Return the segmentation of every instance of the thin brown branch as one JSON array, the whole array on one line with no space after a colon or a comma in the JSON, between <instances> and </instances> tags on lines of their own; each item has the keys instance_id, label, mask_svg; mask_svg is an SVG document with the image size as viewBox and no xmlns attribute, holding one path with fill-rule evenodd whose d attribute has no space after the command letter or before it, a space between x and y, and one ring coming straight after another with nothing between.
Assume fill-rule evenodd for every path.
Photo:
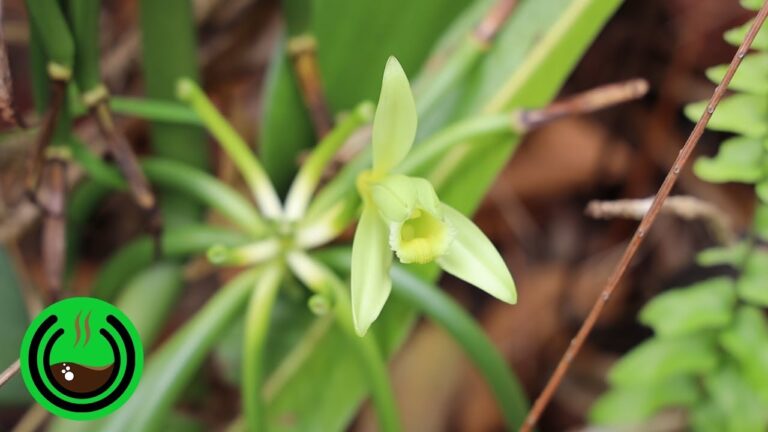
<instances>
[{"instance_id":1,"label":"thin brown branch","mask_svg":"<svg viewBox=\"0 0 768 432\"><path fill-rule=\"evenodd\" d=\"M646 80L640 78L600 86L595 88L555 102L541 109L521 111L517 120L520 130L525 131L533 129L547 123L569 115L583 114L597 111L612 106L640 98L647 93L649 86Z\"/></svg>"},{"instance_id":2,"label":"thin brown branch","mask_svg":"<svg viewBox=\"0 0 768 432\"><path fill-rule=\"evenodd\" d=\"M474 37L484 46L488 46L496 36L517 5L518 0L498 0L475 28L473 32Z\"/></svg>"},{"instance_id":3,"label":"thin brown branch","mask_svg":"<svg viewBox=\"0 0 768 432\"><path fill-rule=\"evenodd\" d=\"M50 193L43 207L45 216L43 221L42 250L43 266L46 279L48 302L52 303L61 298L66 254L66 201L67 197L66 162L63 158L52 156L46 163L46 168Z\"/></svg>"},{"instance_id":4,"label":"thin brown branch","mask_svg":"<svg viewBox=\"0 0 768 432\"><path fill-rule=\"evenodd\" d=\"M306 106L317 137L321 138L329 132L333 125L332 118L322 85L316 53L316 39L308 33L290 38L288 41L287 48L301 92L302 98Z\"/></svg>"},{"instance_id":5,"label":"thin brown branch","mask_svg":"<svg viewBox=\"0 0 768 432\"><path fill-rule=\"evenodd\" d=\"M44 157L44 152L50 143L60 115L65 100L66 82L60 81L52 81L52 95L50 107L44 119L32 153L28 159L26 183L26 189L31 201L36 202L36 193L38 188L41 175L41 168Z\"/></svg>"},{"instance_id":6,"label":"thin brown branch","mask_svg":"<svg viewBox=\"0 0 768 432\"><path fill-rule=\"evenodd\" d=\"M735 240L736 236L729 217L716 206L708 202L692 196L671 196L664 202L661 213L672 215L684 220L700 220L705 222L720 244L730 244ZM594 200L589 202L585 210L588 216L598 219L624 218L628 219L641 220L649 210L653 202L653 197L641 199L625 199L609 201Z\"/></svg>"},{"instance_id":7,"label":"thin brown branch","mask_svg":"<svg viewBox=\"0 0 768 432\"><path fill-rule=\"evenodd\" d=\"M16 360L0 374L0 388L4 385L14 376L19 372L20 368L20 363L19 359Z\"/></svg>"},{"instance_id":8,"label":"thin brown branch","mask_svg":"<svg viewBox=\"0 0 768 432\"><path fill-rule=\"evenodd\" d=\"M652 205L641 221L625 251L582 325L559 362L552 375L537 399L520 429L521 432L530 432L550 402L555 392L568 370L573 359L578 353L597 321L606 303L611 297L637 251L660 212L664 203L676 182L682 168L689 159L717 106L724 95L732 78L748 51L755 37L768 15L768 0L766 0L757 15L750 29L733 58L723 78L710 99L707 108L700 118L684 145L657 193Z\"/></svg>"}]
</instances>

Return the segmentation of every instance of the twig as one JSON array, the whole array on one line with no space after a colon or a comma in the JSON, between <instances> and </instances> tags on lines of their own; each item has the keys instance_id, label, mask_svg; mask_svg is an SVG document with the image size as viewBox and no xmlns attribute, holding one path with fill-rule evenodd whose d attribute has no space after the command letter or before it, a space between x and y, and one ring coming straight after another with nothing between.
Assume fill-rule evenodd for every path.
<instances>
[{"instance_id":1,"label":"twig","mask_svg":"<svg viewBox=\"0 0 768 432\"><path fill-rule=\"evenodd\" d=\"M301 91L301 95L310 116L317 138L322 138L331 130L333 122L321 82L317 58L316 41L313 35L307 33L289 38L287 45L287 51L291 59L296 77Z\"/></svg>"},{"instance_id":2,"label":"twig","mask_svg":"<svg viewBox=\"0 0 768 432\"><path fill-rule=\"evenodd\" d=\"M721 244L731 244L736 237L729 218L717 207L711 203L692 196L671 196L664 202L661 212L673 215L685 220L702 220L706 222L712 232ZM593 200L588 203L585 212L588 216L598 219L624 218L629 219L641 220L649 210L653 202L653 197L641 199L625 199L610 201Z\"/></svg>"},{"instance_id":3,"label":"twig","mask_svg":"<svg viewBox=\"0 0 768 432\"><path fill-rule=\"evenodd\" d=\"M594 112L618 104L640 98L647 93L649 86L646 80L640 78L600 86L595 88L555 102L541 109L521 111L517 121L521 131L533 129L541 125L566 116Z\"/></svg>"},{"instance_id":4,"label":"twig","mask_svg":"<svg viewBox=\"0 0 768 432\"><path fill-rule=\"evenodd\" d=\"M484 46L489 45L496 36L503 25L517 5L518 0L499 0L492 7L473 31L474 37Z\"/></svg>"},{"instance_id":5,"label":"twig","mask_svg":"<svg viewBox=\"0 0 768 432\"><path fill-rule=\"evenodd\" d=\"M20 360L18 359L7 368L0 374L0 387L7 383L10 379L18 373L20 369Z\"/></svg>"},{"instance_id":6,"label":"twig","mask_svg":"<svg viewBox=\"0 0 768 432\"><path fill-rule=\"evenodd\" d=\"M596 301L578 332L571 342L552 375L537 399L520 429L521 432L530 432L551 400L558 386L567 372L572 361L583 345L598 319L605 305L610 298L660 211L679 175L703 133L716 107L724 95L733 76L744 58L760 28L768 15L768 0L766 0L757 15L750 29L733 58L722 80L715 90L706 108L684 145L657 193L652 205L641 221L623 255Z\"/></svg>"}]
</instances>

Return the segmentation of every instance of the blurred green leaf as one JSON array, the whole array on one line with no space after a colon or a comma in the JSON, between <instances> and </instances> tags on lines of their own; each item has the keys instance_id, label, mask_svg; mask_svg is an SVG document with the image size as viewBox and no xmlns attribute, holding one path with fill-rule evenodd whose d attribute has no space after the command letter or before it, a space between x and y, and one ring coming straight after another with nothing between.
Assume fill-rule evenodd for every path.
<instances>
[{"instance_id":1,"label":"blurred green leaf","mask_svg":"<svg viewBox=\"0 0 768 432\"><path fill-rule=\"evenodd\" d=\"M657 296L646 305L640 312L640 321L647 326L652 327L658 336L665 337L674 337L694 333L701 330L714 329L727 325L731 319L736 301L735 283L730 277L717 277L683 288L675 288Z\"/></svg>"},{"instance_id":2,"label":"blurred green leaf","mask_svg":"<svg viewBox=\"0 0 768 432\"><path fill-rule=\"evenodd\" d=\"M763 240L768 240L768 203L762 202L757 205L755 211L753 223L753 227L755 234Z\"/></svg>"},{"instance_id":3,"label":"blurred green leaf","mask_svg":"<svg viewBox=\"0 0 768 432\"><path fill-rule=\"evenodd\" d=\"M765 171L762 155L764 151L763 146L763 139L747 137L733 137L721 143L717 156L713 158L702 157L697 160L694 166L694 171L697 176L706 181L715 183L734 182L754 183L763 178Z\"/></svg>"},{"instance_id":4,"label":"blurred green leaf","mask_svg":"<svg viewBox=\"0 0 768 432\"><path fill-rule=\"evenodd\" d=\"M740 3L744 8L754 10L758 10L764 4L763 0L740 0Z\"/></svg>"},{"instance_id":5,"label":"blurred green leaf","mask_svg":"<svg viewBox=\"0 0 768 432\"><path fill-rule=\"evenodd\" d=\"M731 326L720 334L719 339L721 344L728 354L737 360L741 366L746 380L753 389L762 397L763 401L768 402L768 376L765 372L768 368L768 323L762 310L749 306L741 306L737 312L734 321Z\"/></svg>"},{"instance_id":6,"label":"blurred green leaf","mask_svg":"<svg viewBox=\"0 0 768 432\"><path fill-rule=\"evenodd\" d=\"M214 297L148 359L139 387L129 401L118 411L107 418L99 430L118 431L151 431L160 430L174 403L197 371L210 350L222 333L238 314L242 313L249 295L259 274L258 271L249 270L243 272L217 292Z\"/></svg>"},{"instance_id":7,"label":"blurred green leaf","mask_svg":"<svg viewBox=\"0 0 768 432\"><path fill-rule=\"evenodd\" d=\"M737 133L748 137L761 138L765 136L768 131L768 124L764 120L768 115L768 107L763 96L747 94L735 94L722 100L713 114L707 127L712 130ZM691 121L696 122L701 116L707 106L707 100L686 105L684 112Z\"/></svg>"},{"instance_id":8,"label":"blurred green leaf","mask_svg":"<svg viewBox=\"0 0 768 432\"><path fill-rule=\"evenodd\" d=\"M733 245L709 248L704 250L697 255L696 261L698 265L707 267L723 265L728 265L735 268L740 267L743 263L752 246L750 242L742 241Z\"/></svg>"},{"instance_id":9,"label":"blurred green leaf","mask_svg":"<svg viewBox=\"0 0 768 432\"><path fill-rule=\"evenodd\" d=\"M389 56L396 56L408 75L413 75L421 67L434 43L448 25L470 1L464 0L446 2L441 0L390 0L386 1L314 0L312 9L311 28L317 41L317 55L321 78L331 111L335 113L352 108L362 100L376 100L380 85L381 73ZM266 85L260 136L260 144L265 166L280 191L285 191L298 166L300 151L313 145L314 135L283 46L275 53Z\"/></svg>"},{"instance_id":10,"label":"blurred green leaf","mask_svg":"<svg viewBox=\"0 0 768 432\"><path fill-rule=\"evenodd\" d=\"M693 408L690 413L690 422L693 431L700 432L722 432L726 431L727 415L714 401L709 399Z\"/></svg>"},{"instance_id":11,"label":"blurred green leaf","mask_svg":"<svg viewBox=\"0 0 768 432\"><path fill-rule=\"evenodd\" d=\"M762 202L768 204L768 180L763 180L763 181L757 184L756 187L756 193Z\"/></svg>"},{"instance_id":12,"label":"blurred green leaf","mask_svg":"<svg viewBox=\"0 0 768 432\"><path fill-rule=\"evenodd\" d=\"M768 53L752 53L743 59L739 68L733 77L729 85L729 89L753 94L762 95L768 94ZM721 82L728 68L728 65L718 65L707 70L706 74L709 79L717 85Z\"/></svg>"},{"instance_id":13,"label":"blurred green leaf","mask_svg":"<svg viewBox=\"0 0 768 432\"><path fill-rule=\"evenodd\" d=\"M157 337L169 313L178 300L183 288L183 279L182 268L179 264L166 262L156 264L141 272L128 281L118 297L115 303L131 320L138 331L145 349L149 348Z\"/></svg>"},{"instance_id":14,"label":"blurred green leaf","mask_svg":"<svg viewBox=\"0 0 768 432\"><path fill-rule=\"evenodd\" d=\"M678 378L651 386L627 389L617 388L604 393L591 407L589 413L589 419L592 424L616 426L638 424L650 418L656 413L662 409L670 407L690 407L700 399L700 391L696 380L692 378Z\"/></svg>"},{"instance_id":15,"label":"blurred green leaf","mask_svg":"<svg viewBox=\"0 0 768 432\"><path fill-rule=\"evenodd\" d=\"M678 376L685 376L713 371L718 363L718 355L714 341L710 338L701 335L675 338L653 338L646 341L634 348L618 361L609 373L609 382L615 386L629 388L640 388L665 381Z\"/></svg>"},{"instance_id":16,"label":"blurred green leaf","mask_svg":"<svg viewBox=\"0 0 768 432\"><path fill-rule=\"evenodd\" d=\"M22 297L22 288L12 261L4 247L0 246L0 328L4 329L0 333L0 370L3 370L18 359L21 341L29 323L29 318L27 314L27 308ZM27 404L31 400L19 373L7 383L0 388L0 405L6 406Z\"/></svg>"},{"instance_id":17,"label":"blurred green leaf","mask_svg":"<svg viewBox=\"0 0 768 432\"><path fill-rule=\"evenodd\" d=\"M705 386L708 392L722 411L727 413L725 432L764 432L768 426L768 407L761 401L747 384L737 369L730 365L726 365L715 373L707 375L704 380Z\"/></svg>"},{"instance_id":18,"label":"blurred green leaf","mask_svg":"<svg viewBox=\"0 0 768 432\"><path fill-rule=\"evenodd\" d=\"M768 306L768 289L766 289L766 282L768 279L768 252L758 248L752 251L748 256L741 275L737 283L737 289L739 297L744 300L753 304L761 306Z\"/></svg>"},{"instance_id":19,"label":"blurred green leaf","mask_svg":"<svg viewBox=\"0 0 768 432\"><path fill-rule=\"evenodd\" d=\"M753 22L753 19L744 24L728 31L724 35L724 39L733 46L740 46ZM763 51L768 50L768 26L762 26L752 44L752 49Z\"/></svg>"}]
</instances>

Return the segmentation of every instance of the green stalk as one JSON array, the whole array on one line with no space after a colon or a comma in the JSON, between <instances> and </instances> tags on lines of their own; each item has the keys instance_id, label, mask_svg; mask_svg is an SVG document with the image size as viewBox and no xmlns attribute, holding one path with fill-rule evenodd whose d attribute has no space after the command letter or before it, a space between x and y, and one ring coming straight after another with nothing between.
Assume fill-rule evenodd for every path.
<instances>
[{"instance_id":1,"label":"green stalk","mask_svg":"<svg viewBox=\"0 0 768 432\"><path fill-rule=\"evenodd\" d=\"M292 184L286 199L286 217L290 220L296 220L302 217L327 165L353 132L364 124L371 121L374 109L371 103L366 102L359 105L327 135L321 141L304 163Z\"/></svg>"},{"instance_id":2,"label":"green stalk","mask_svg":"<svg viewBox=\"0 0 768 432\"><path fill-rule=\"evenodd\" d=\"M74 68L74 77L80 91L84 96L94 91L105 90L100 77L99 21L100 0L66 0L67 16L76 48Z\"/></svg>"},{"instance_id":3,"label":"green stalk","mask_svg":"<svg viewBox=\"0 0 768 432\"><path fill-rule=\"evenodd\" d=\"M372 330L362 337L357 335L354 327L348 290L347 286L329 269L313 258L301 252L294 252L294 256L288 262L292 270L301 281L317 293L332 293L335 319L337 324L343 331L356 350L370 387L374 406L376 410L380 431L387 432L400 431L400 422L394 395L389 379L386 363Z\"/></svg>"},{"instance_id":4,"label":"green stalk","mask_svg":"<svg viewBox=\"0 0 768 432\"><path fill-rule=\"evenodd\" d=\"M178 79L188 77L197 81L199 76L193 11L191 0L140 0L140 21L142 36L143 67L147 97L156 100L175 102L175 86ZM157 155L178 161L199 169L208 170L208 150L202 129L194 126L153 122L151 126L152 148ZM173 192L161 191L161 204L165 225L170 226L193 221L200 218L202 207L188 197Z\"/></svg>"},{"instance_id":5,"label":"green stalk","mask_svg":"<svg viewBox=\"0 0 768 432\"><path fill-rule=\"evenodd\" d=\"M110 98L109 105L111 110L116 113L148 120L159 123L163 123L192 126L202 126L203 124L199 117L196 113L185 106L176 102L141 98L120 97L114 96Z\"/></svg>"},{"instance_id":6,"label":"green stalk","mask_svg":"<svg viewBox=\"0 0 768 432\"><path fill-rule=\"evenodd\" d=\"M47 72L50 78L55 80L66 81L71 78L75 52L74 43L72 35L58 1L48 0L26 0L27 9L31 24L47 57Z\"/></svg>"},{"instance_id":7,"label":"green stalk","mask_svg":"<svg viewBox=\"0 0 768 432\"><path fill-rule=\"evenodd\" d=\"M196 112L208 129L217 140L229 157L234 163L244 178L261 210L267 217L276 218L282 214L282 206L279 198L270 180L259 161L243 139L215 107L200 88L192 80L182 79L178 82L177 89L178 97L189 105Z\"/></svg>"},{"instance_id":8,"label":"green stalk","mask_svg":"<svg viewBox=\"0 0 768 432\"><path fill-rule=\"evenodd\" d=\"M264 401L261 393L264 377L264 355L271 314L284 272L282 264L275 262L266 265L257 282L252 294L246 311L242 371L243 410L245 413L248 429L252 431L266 431L266 416L264 412Z\"/></svg>"},{"instance_id":9,"label":"green stalk","mask_svg":"<svg viewBox=\"0 0 768 432\"><path fill-rule=\"evenodd\" d=\"M162 346L158 350L148 361L140 384L133 396L116 414L109 418L100 430L107 430L111 432L161 430L162 422L204 361L208 353L231 323L244 310L247 299L259 275L258 270L248 270L239 275L220 289L211 300Z\"/></svg>"},{"instance_id":10,"label":"green stalk","mask_svg":"<svg viewBox=\"0 0 768 432\"><path fill-rule=\"evenodd\" d=\"M123 247L104 264L92 285L92 296L108 300L113 299L118 291L124 286L125 282L152 263L154 246L151 237L142 237ZM161 239L162 248L164 255L173 258L184 258L190 255L200 254L216 244L234 246L242 244L243 238L241 233L222 228L205 225L185 225L178 227L170 227L163 232Z\"/></svg>"}]
</instances>

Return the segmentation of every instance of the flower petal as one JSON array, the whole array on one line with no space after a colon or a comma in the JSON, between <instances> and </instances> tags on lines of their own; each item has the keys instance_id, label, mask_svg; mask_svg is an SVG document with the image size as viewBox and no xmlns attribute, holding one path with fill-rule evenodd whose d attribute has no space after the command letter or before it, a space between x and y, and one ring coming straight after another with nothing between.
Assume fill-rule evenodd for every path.
<instances>
[{"instance_id":1,"label":"flower petal","mask_svg":"<svg viewBox=\"0 0 768 432\"><path fill-rule=\"evenodd\" d=\"M373 171L380 173L388 172L400 163L408 153L414 141L417 125L417 113L408 78L396 58L390 56L384 71L380 96L373 122L372 138L373 154Z\"/></svg>"},{"instance_id":2,"label":"flower petal","mask_svg":"<svg viewBox=\"0 0 768 432\"><path fill-rule=\"evenodd\" d=\"M484 234L473 222L458 211L448 206L443 204L443 213L448 221L452 224L455 231L455 237L447 252L436 261L447 272L470 283L503 301L513 304L518 300L514 282L504 261L489 239Z\"/></svg>"},{"instance_id":3,"label":"flower petal","mask_svg":"<svg viewBox=\"0 0 768 432\"><path fill-rule=\"evenodd\" d=\"M391 280L389 274L392 261L392 253L389 248L388 241L388 229L375 208L365 205L356 231L352 248L351 271L351 293L353 320L356 332L360 335L364 335L380 313L391 291Z\"/></svg>"},{"instance_id":4,"label":"flower petal","mask_svg":"<svg viewBox=\"0 0 768 432\"><path fill-rule=\"evenodd\" d=\"M388 222L401 222L408 218L415 208L421 208L433 214L441 214L440 201L431 183L426 179L395 174L388 175L372 184L371 189L371 196L382 217Z\"/></svg>"}]
</instances>

